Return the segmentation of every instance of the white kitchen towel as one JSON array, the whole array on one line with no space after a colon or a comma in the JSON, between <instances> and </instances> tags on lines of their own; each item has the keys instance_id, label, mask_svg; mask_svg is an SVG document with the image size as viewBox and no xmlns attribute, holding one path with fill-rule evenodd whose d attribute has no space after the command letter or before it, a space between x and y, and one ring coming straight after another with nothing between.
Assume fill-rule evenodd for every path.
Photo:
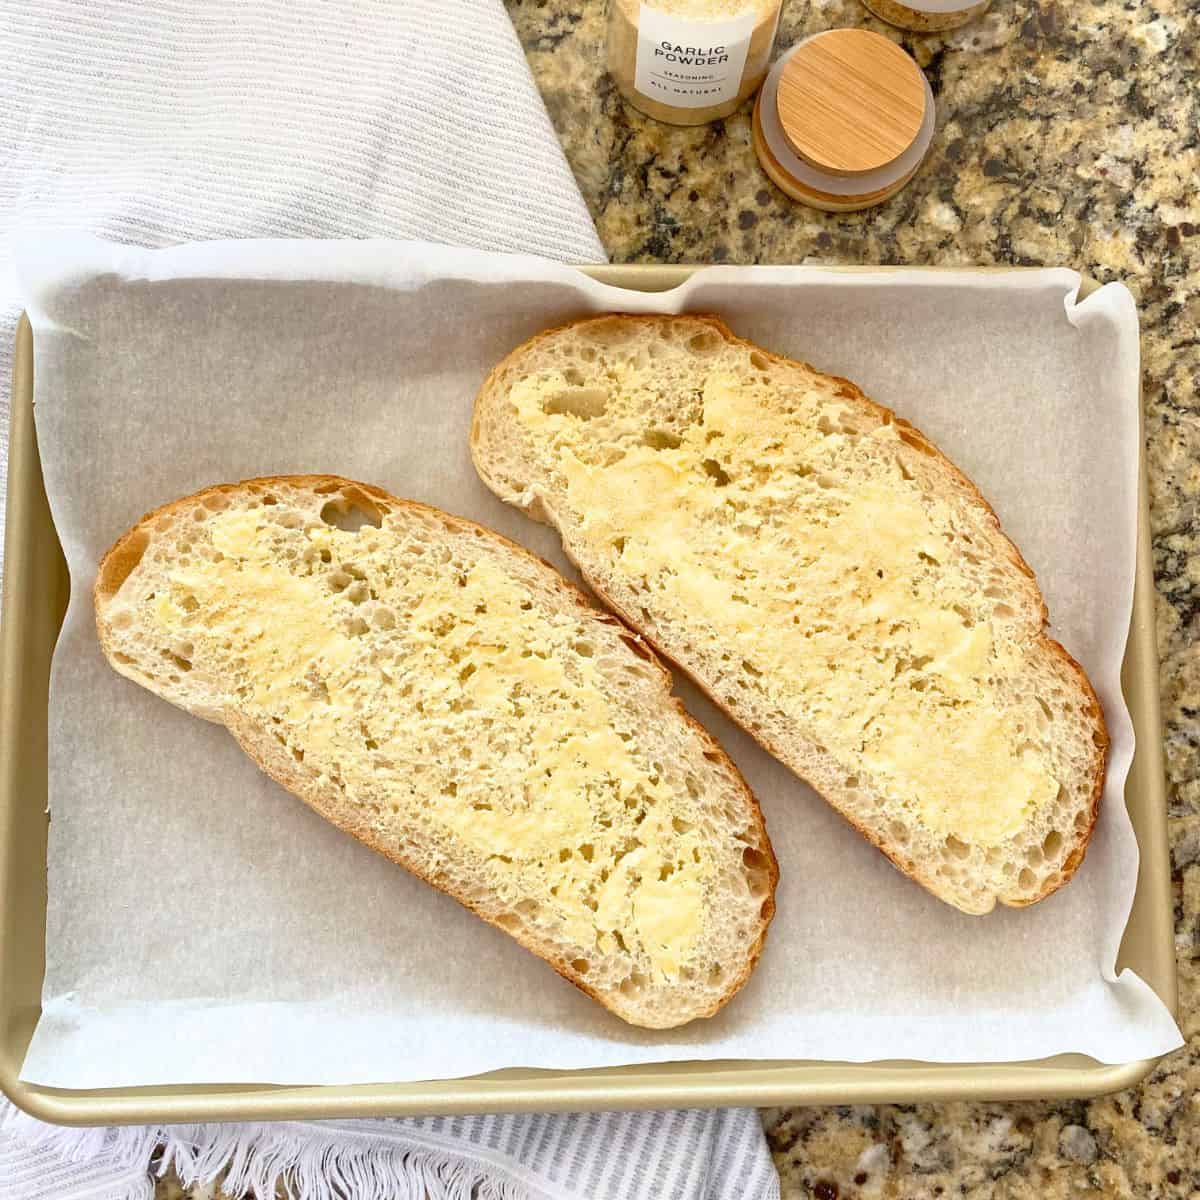
<instances>
[{"instance_id":1,"label":"white kitchen towel","mask_svg":"<svg viewBox=\"0 0 1200 1200\"><path fill-rule=\"evenodd\" d=\"M396 237L534 253L564 261L601 261L605 256L499 0L358 0L352 4L307 0L0 0L0 455L0 473L5 471L12 340L19 309L12 269L12 245L26 231L75 230L145 245L225 237ZM757 1117L753 1110L438 1118L414 1120L76 1131L43 1126L0 1102L0 1200L107 1200L152 1197L151 1157L193 1182L224 1176L230 1194L273 1198L278 1178L301 1200L418 1200L447 1197L770 1199L780 1191Z\"/></svg>"},{"instance_id":2,"label":"white kitchen towel","mask_svg":"<svg viewBox=\"0 0 1200 1200\"><path fill-rule=\"evenodd\" d=\"M278 1180L296 1200L712 1200L779 1200L779 1184L755 1111L746 1109L661 1112L453 1117L239 1126L182 1126L145 1129L64 1130L42 1125L10 1108L0 1120L0 1200L150 1200L154 1193L149 1161L159 1146L158 1175L173 1167L185 1184L209 1182L225 1172L223 1186L229 1196L275 1200Z\"/></svg>"}]
</instances>

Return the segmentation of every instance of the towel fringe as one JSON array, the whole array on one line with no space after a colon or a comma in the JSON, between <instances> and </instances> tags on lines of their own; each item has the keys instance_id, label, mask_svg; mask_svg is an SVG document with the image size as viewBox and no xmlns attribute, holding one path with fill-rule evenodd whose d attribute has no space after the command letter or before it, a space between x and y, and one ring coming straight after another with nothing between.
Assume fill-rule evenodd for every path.
<instances>
[{"instance_id":1,"label":"towel fringe","mask_svg":"<svg viewBox=\"0 0 1200 1200\"><path fill-rule=\"evenodd\" d=\"M358 1200L532 1200L526 1188L514 1181L489 1174L483 1164L450 1151L375 1142L365 1139L348 1139L344 1128L324 1135L316 1125L306 1125L302 1133L269 1124L80 1129L49 1126L11 1107L0 1119L0 1131L32 1144L49 1147L69 1162L95 1161L99 1156L120 1167L144 1166L148 1179L154 1152L161 1150L156 1171L160 1177L173 1167L184 1187L207 1184L219 1179L225 1192L261 1200L276 1200L280 1188L289 1200L340 1200L349 1195ZM141 1179L120 1200L144 1200L148 1190Z\"/></svg>"}]
</instances>

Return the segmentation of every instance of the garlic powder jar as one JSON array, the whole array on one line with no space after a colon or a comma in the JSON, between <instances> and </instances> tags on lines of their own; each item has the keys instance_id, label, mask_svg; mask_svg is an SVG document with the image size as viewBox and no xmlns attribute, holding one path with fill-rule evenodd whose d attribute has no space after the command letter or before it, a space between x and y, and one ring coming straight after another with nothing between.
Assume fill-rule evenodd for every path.
<instances>
[{"instance_id":1,"label":"garlic powder jar","mask_svg":"<svg viewBox=\"0 0 1200 1200\"><path fill-rule=\"evenodd\" d=\"M653 119L680 125L700 125L729 115L758 88L766 74L783 0L608 0L608 54L610 71L624 99Z\"/></svg>"}]
</instances>

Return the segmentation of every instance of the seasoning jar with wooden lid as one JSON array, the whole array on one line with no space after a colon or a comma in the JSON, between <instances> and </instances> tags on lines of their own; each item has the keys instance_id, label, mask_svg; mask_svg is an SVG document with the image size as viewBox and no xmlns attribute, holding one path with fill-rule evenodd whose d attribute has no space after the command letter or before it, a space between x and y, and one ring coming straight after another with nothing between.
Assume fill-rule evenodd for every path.
<instances>
[{"instance_id":1,"label":"seasoning jar with wooden lid","mask_svg":"<svg viewBox=\"0 0 1200 1200\"><path fill-rule=\"evenodd\" d=\"M812 207L833 212L856 211L890 199L912 178L931 145L936 121L931 87L914 60L887 37L862 28L828 30L803 40L776 62L763 87L754 110L754 147L765 172L787 195Z\"/></svg>"},{"instance_id":2,"label":"seasoning jar with wooden lid","mask_svg":"<svg viewBox=\"0 0 1200 1200\"><path fill-rule=\"evenodd\" d=\"M700 125L729 115L759 87L767 71L783 0L608 0L608 55L610 71L623 97L637 109L656 120L679 125Z\"/></svg>"},{"instance_id":3,"label":"seasoning jar with wooden lid","mask_svg":"<svg viewBox=\"0 0 1200 1200\"><path fill-rule=\"evenodd\" d=\"M991 0L904 0L863 0L864 6L882 20L900 28L916 32L939 32L955 29L983 14L990 6Z\"/></svg>"}]
</instances>

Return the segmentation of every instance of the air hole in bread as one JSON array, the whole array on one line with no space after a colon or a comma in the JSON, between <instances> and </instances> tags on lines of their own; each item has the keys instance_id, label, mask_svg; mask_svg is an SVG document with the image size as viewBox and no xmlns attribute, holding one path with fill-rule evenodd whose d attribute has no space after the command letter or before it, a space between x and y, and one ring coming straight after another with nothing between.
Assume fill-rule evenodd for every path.
<instances>
[{"instance_id":1,"label":"air hole in bread","mask_svg":"<svg viewBox=\"0 0 1200 1200\"><path fill-rule=\"evenodd\" d=\"M595 345L612 347L622 345L630 341L636 335L619 319L597 320L581 327L579 333L581 340ZM580 350L579 357L591 362L585 357L584 350Z\"/></svg>"},{"instance_id":2,"label":"air hole in bread","mask_svg":"<svg viewBox=\"0 0 1200 1200\"><path fill-rule=\"evenodd\" d=\"M581 958L571 960L571 967L580 974L587 974L590 968L588 960Z\"/></svg>"},{"instance_id":3,"label":"air hole in bread","mask_svg":"<svg viewBox=\"0 0 1200 1200\"><path fill-rule=\"evenodd\" d=\"M366 634L369 629L367 622L360 617L354 616L347 624L346 628L348 636L353 637L360 637Z\"/></svg>"},{"instance_id":4,"label":"air hole in bread","mask_svg":"<svg viewBox=\"0 0 1200 1200\"><path fill-rule=\"evenodd\" d=\"M1010 619L1016 616L1016 611L1009 605L1004 603L1000 603L993 606L992 610L993 616L998 619L1005 620Z\"/></svg>"},{"instance_id":5,"label":"air hole in bread","mask_svg":"<svg viewBox=\"0 0 1200 1200\"><path fill-rule=\"evenodd\" d=\"M766 855L752 847L747 847L742 854L742 860L748 870L754 873L767 871L769 861Z\"/></svg>"},{"instance_id":6,"label":"air hole in bread","mask_svg":"<svg viewBox=\"0 0 1200 1200\"><path fill-rule=\"evenodd\" d=\"M686 344L689 351L697 355L706 355L711 354L724 346L724 341L715 331L705 330L690 337Z\"/></svg>"},{"instance_id":7,"label":"air hole in bread","mask_svg":"<svg viewBox=\"0 0 1200 1200\"><path fill-rule=\"evenodd\" d=\"M547 415L570 415L582 420L590 420L603 415L607 407L609 396L605 389L594 387L567 388L548 397L542 406Z\"/></svg>"},{"instance_id":8,"label":"air hole in bread","mask_svg":"<svg viewBox=\"0 0 1200 1200\"><path fill-rule=\"evenodd\" d=\"M1030 868L1026 867L1021 870L1018 876L1017 881L1018 887L1022 890L1027 891L1033 888L1036 882L1036 878L1035 874Z\"/></svg>"},{"instance_id":9,"label":"air hole in bread","mask_svg":"<svg viewBox=\"0 0 1200 1200\"><path fill-rule=\"evenodd\" d=\"M386 606L382 605L377 605L372 614L372 622L378 629L389 630L394 629L396 624L396 620L394 612Z\"/></svg>"},{"instance_id":10,"label":"air hole in bread","mask_svg":"<svg viewBox=\"0 0 1200 1200\"><path fill-rule=\"evenodd\" d=\"M717 460L711 458L703 460L702 465L705 474L714 480L716 486L721 487L727 486L730 482L730 477Z\"/></svg>"},{"instance_id":11,"label":"air hole in bread","mask_svg":"<svg viewBox=\"0 0 1200 1200\"><path fill-rule=\"evenodd\" d=\"M572 648L577 655L584 658L591 658L594 654L594 648L590 642L579 640L572 643Z\"/></svg>"},{"instance_id":12,"label":"air hole in bread","mask_svg":"<svg viewBox=\"0 0 1200 1200\"><path fill-rule=\"evenodd\" d=\"M948 835L945 840L945 849L954 857L960 859L966 859L970 854L970 846L953 835Z\"/></svg>"},{"instance_id":13,"label":"air hole in bread","mask_svg":"<svg viewBox=\"0 0 1200 1200\"><path fill-rule=\"evenodd\" d=\"M293 757L298 763L302 763L304 761L305 753L301 747L293 747L291 752Z\"/></svg>"},{"instance_id":14,"label":"air hole in bread","mask_svg":"<svg viewBox=\"0 0 1200 1200\"><path fill-rule=\"evenodd\" d=\"M672 818L672 827L675 833L682 835L694 828L691 822L679 817Z\"/></svg>"},{"instance_id":15,"label":"air hole in bread","mask_svg":"<svg viewBox=\"0 0 1200 1200\"><path fill-rule=\"evenodd\" d=\"M662 429L651 429L644 434L642 440L644 445L655 450L676 449L681 445L681 439L678 435Z\"/></svg>"},{"instance_id":16,"label":"air hole in bread","mask_svg":"<svg viewBox=\"0 0 1200 1200\"><path fill-rule=\"evenodd\" d=\"M893 841L900 845L906 844L909 839L909 832L906 826L902 822L894 821L889 824L889 833Z\"/></svg>"},{"instance_id":17,"label":"air hole in bread","mask_svg":"<svg viewBox=\"0 0 1200 1200\"><path fill-rule=\"evenodd\" d=\"M127 610L121 610L114 614L109 620L109 624L115 629L124 629L129 627L133 621L133 615Z\"/></svg>"},{"instance_id":18,"label":"air hole in bread","mask_svg":"<svg viewBox=\"0 0 1200 1200\"><path fill-rule=\"evenodd\" d=\"M334 572L328 576L327 581L331 591L339 593L345 590L353 581L351 577L343 571L339 570Z\"/></svg>"},{"instance_id":19,"label":"air hole in bread","mask_svg":"<svg viewBox=\"0 0 1200 1200\"><path fill-rule=\"evenodd\" d=\"M349 533L357 533L365 526L380 528L382 524L382 512L371 500L361 493L353 492L341 496L326 503L320 511L320 519L327 525Z\"/></svg>"},{"instance_id":20,"label":"air hole in bread","mask_svg":"<svg viewBox=\"0 0 1200 1200\"><path fill-rule=\"evenodd\" d=\"M915 477L900 457L895 459L901 478L907 481L912 481Z\"/></svg>"},{"instance_id":21,"label":"air hole in bread","mask_svg":"<svg viewBox=\"0 0 1200 1200\"><path fill-rule=\"evenodd\" d=\"M770 364L765 354L756 350L752 350L748 357L749 363L752 368L757 370L764 371L769 369Z\"/></svg>"},{"instance_id":22,"label":"air hole in bread","mask_svg":"<svg viewBox=\"0 0 1200 1200\"><path fill-rule=\"evenodd\" d=\"M1042 844L1042 851L1047 858L1054 858L1058 856L1062 848L1064 840L1062 834L1056 830L1053 830L1047 834Z\"/></svg>"}]
</instances>

